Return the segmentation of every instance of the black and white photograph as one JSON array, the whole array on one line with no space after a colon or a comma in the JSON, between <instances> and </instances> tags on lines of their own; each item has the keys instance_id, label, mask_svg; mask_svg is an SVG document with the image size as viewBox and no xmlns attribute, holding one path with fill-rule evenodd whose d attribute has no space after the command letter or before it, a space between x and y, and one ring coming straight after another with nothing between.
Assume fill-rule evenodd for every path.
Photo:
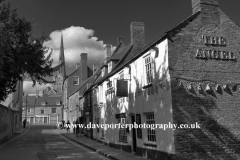
<instances>
[{"instance_id":1,"label":"black and white photograph","mask_svg":"<svg viewBox=\"0 0 240 160\"><path fill-rule=\"evenodd\" d=\"M240 160L240 17L240 0L0 0L0 160L157 160Z\"/></svg>"}]
</instances>

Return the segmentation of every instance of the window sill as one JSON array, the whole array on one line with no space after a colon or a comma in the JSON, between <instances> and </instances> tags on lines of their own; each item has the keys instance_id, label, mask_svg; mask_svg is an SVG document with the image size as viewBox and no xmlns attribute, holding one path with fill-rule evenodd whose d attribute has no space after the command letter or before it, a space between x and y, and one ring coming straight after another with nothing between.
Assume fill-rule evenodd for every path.
<instances>
[{"instance_id":1,"label":"window sill","mask_svg":"<svg viewBox=\"0 0 240 160\"><path fill-rule=\"evenodd\" d=\"M156 143L152 143L151 142L147 143L144 143L145 146L153 147L157 148L157 144Z\"/></svg>"},{"instance_id":2,"label":"window sill","mask_svg":"<svg viewBox=\"0 0 240 160\"><path fill-rule=\"evenodd\" d=\"M129 144L128 143L127 141L118 140L118 142Z\"/></svg>"},{"instance_id":3,"label":"window sill","mask_svg":"<svg viewBox=\"0 0 240 160\"><path fill-rule=\"evenodd\" d=\"M151 82L150 84L145 85L141 88L145 89L153 86Z\"/></svg>"}]
</instances>

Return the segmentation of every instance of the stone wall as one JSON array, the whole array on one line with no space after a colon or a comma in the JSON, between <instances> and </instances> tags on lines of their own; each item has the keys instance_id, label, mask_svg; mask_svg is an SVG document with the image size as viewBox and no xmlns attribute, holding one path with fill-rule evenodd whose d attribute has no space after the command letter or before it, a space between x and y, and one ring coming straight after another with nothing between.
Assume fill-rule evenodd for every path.
<instances>
[{"instance_id":1,"label":"stone wall","mask_svg":"<svg viewBox=\"0 0 240 160\"><path fill-rule=\"evenodd\" d=\"M17 111L14 111L9 108L2 105L0 105L0 144L1 144L9 138L15 133L15 131L19 129L21 125L21 112Z\"/></svg>"},{"instance_id":2,"label":"stone wall","mask_svg":"<svg viewBox=\"0 0 240 160\"><path fill-rule=\"evenodd\" d=\"M200 14L193 20L178 28L178 32L173 34L169 41L169 67L171 80L173 107L173 124L193 124L197 122L200 124L200 129L179 129L174 131L174 139L177 159L202 159L206 160L213 159L240 159L240 108L240 92L239 88L240 64L240 58L239 54L240 46L240 28L219 9L220 21L217 26L205 26L202 22L203 16ZM217 37L222 37L227 40L225 45L204 43L204 36ZM227 58L223 53L232 52L236 58L235 60ZM202 52L200 58L196 49L203 49L207 52ZM210 50L215 50L210 58L208 54ZM211 90L204 90L208 88L209 86Z\"/></svg>"}]
</instances>

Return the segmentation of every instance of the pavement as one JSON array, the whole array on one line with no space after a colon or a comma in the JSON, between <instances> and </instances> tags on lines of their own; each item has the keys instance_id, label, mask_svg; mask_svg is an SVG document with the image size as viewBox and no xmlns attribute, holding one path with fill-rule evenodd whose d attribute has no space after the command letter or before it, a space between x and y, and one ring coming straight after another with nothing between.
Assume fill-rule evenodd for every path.
<instances>
[{"instance_id":1,"label":"pavement","mask_svg":"<svg viewBox=\"0 0 240 160\"><path fill-rule=\"evenodd\" d=\"M15 134L20 134L27 130L29 128L27 127L31 127L28 125L24 128L21 126L18 130L13 133Z\"/></svg>"},{"instance_id":2,"label":"pavement","mask_svg":"<svg viewBox=\"0 0 240 160\"><path fill-rule=\"evenodd\" d=\"M81 145L106 157L113 160L133 160L131 159L138 160L148 160L147 158L138 156L132 153L130 153L123 151L122 150L113 148L104 144L91 139L82 135L83 136L77 137L75 134L71 133L66 133L66 130L55 129L55 131L59 133L65 137Z\"/></svg>"}]
</instances>

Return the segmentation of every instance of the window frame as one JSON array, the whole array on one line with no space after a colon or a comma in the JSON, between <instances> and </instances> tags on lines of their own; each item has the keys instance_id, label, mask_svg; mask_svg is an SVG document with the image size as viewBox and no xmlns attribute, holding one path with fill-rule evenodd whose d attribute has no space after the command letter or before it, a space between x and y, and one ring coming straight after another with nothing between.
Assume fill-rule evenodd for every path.
<instances>
[{"instance_id":1,"label":"window frame","mask_svg":"<svg viewBox=\"0 0 240 160\"><path fill-rule=\"evenodd\" d=\"M123 142L127 143L128 141L127 128L126 127L122 128L120 126L119 130L119 134L117 135L119 135L118 139L119 137L119 142ZM120 124L126 124L127 118L119 118L118 120Z\"/></svg>"},{"instance_id":2,"label":"window frame","mask_svg":"<svg viewBox=\"0 0 240 160\"><path fill-rule=\"evenodd\" d=\"M154 69L153 60L151 56L151 53L148 54L143 57L144 69L144 84L146 85L148 85L152 84L153 80ZM148 62L147 60L148 58Z\"/></svg>"},{"instance_id":3,"label":"window frame","mask_svg":"<svg viewBox=\"0 0 240 160\"><path fill-rule=\"evenodd\" d=\"M46 114L45 113L45 109L40 109L40 114ZM43 110L43 113L42 112Z\"/></svg>"},{"instance_id":4,"label":"window frame","mask_svg":"<svg viewBox=\"0 0 240 160\"><path fill-rule=\"evenodd\" d=\"M79 85L80 82L79 81L79 76L73 76L73 81L73 85ZM75 81L74 78L77 78L78 82L77 80L78 83L76 84L74 84Z\"/></svg>"},{"instance_id":5,"label":"window frame","mask_svg":"<svg viewBox=\"0 0 240 160\"><path fill-rule=\"evenodd\" d=\"M155 129L151 130L151 128L147 128L147 142L156 143L156 131ZM147 113L145 114L146 124L151 124L149 125L154 124L155 124L155 118L154 113Z\"/></svg>"},{"instance_id":6,"label":"window frame","mask_svg":"<svg viewBox=\"0 0 240 160\"><path fill-rule=\"evenodd\" d=\"M52 109L51 107L51 113L57 113L57 108L53 107ZM55 109L55 112L53 112L53 109Z\"/></svg>"}]
</instances>

